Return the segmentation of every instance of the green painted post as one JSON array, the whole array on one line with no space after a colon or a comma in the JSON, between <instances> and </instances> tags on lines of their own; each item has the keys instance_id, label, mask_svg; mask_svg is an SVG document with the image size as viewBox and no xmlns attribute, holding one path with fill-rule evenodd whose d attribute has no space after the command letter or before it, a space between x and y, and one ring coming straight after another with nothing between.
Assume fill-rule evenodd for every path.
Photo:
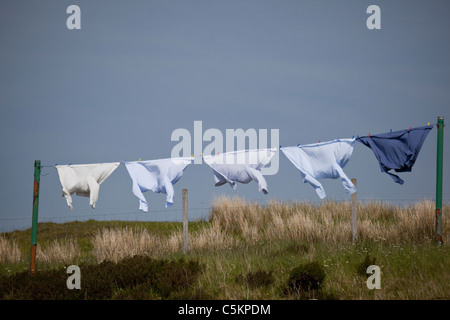
<instances>
[{"instance_id":1,"label":"green painted post","mask_svg":"<svg viewBox=\"0 0 450 320\"><path fill-rule=\"evenodd\" d=\"M444 116L439 116L437 120L437 154L436 177L436 212L435 210L436 218L436 234L435 238L437 246L441 246L443 242L442 229L442 195L443 157L443 142L444 120Z\"/></svg>"},{"instance_id":2,"label":"green painted post","mask_svg":"<svg viewBox=\"0 0 450 320\"><path fill-rule=\"evenodd\" d=\"M35 160L34 180L33 197L33 212L32 219L31 242L31 251L30 249L31 257L30 270L31 274L34 274L36 269L36 257L37 235L38 214L39 200L39 195L40 173L40 169L41 167L40 160Z\"/></svg>"}]
</instances>

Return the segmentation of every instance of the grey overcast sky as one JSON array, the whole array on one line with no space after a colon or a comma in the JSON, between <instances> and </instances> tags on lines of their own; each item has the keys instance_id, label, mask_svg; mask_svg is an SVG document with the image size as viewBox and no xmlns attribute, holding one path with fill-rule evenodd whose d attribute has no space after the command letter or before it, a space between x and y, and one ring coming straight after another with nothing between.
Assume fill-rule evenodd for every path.
<instances>
[{"instance_id":1,"label":"grey overcast sky","mask_svg":"<svg viewBox=\"0 0 450 320\"><path fill-rule=\"evenodd\" d=\"M150 208L148 213L138 212L138 201L131 191L131 180L123 164L101 185L96 209L89 208L89 199L73 196L75 210L70 210L61 194L61 187L54 164L81 164L127 160L168 158L176 142L171 142L171 133L178 128L185 128L193 134L194 120L202 120L203 129L216 128L225 133L225 129L279 129L281 145L286 146L399 130L435 123L438 115L450 122L450 36L450 1L423 1L233 0L59 1L32 1L2 0L0 4L0 232L29 228L31 224L34 160L40 160L44 166L41 175L39 221L60 222L91 219L106 220L114 219L173 221L181 219L181 189L189 189L189 219L206 218L211 200L219 195L235 195L264 204L271 199L321 202L311 185L303 183L299 172L283 154L279 154L279 172L266 177L269 189L268 196L258 192L256 183L240 184L233 190L227 185L215 187L211 169L206 164L189 166L181 180L175 186L175 205L169 209L164 208L165 195L145 192ZM411 173L400 173L406 184L399 185L381 171L372 151L357 142L352 157L344 170L348 176L357 178L358 198L406 202L435 197L436 161L436 127L429 135ZM449 172L449 129L446 128L444 140L444 200L450 200ZM349 200L339 180L322 180L329 199ZM381 10L381 30L369 30L366 25L368 5L377 4ZM69 30L66 25L68 5L78 5L81 10L81 30Z\"/></svg>"}]
</instances>

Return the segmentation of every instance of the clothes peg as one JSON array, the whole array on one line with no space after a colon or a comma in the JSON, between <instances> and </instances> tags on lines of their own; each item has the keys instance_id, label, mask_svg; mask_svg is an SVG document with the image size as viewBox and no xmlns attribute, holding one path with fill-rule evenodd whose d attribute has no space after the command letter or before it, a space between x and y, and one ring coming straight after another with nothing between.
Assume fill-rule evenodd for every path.
<instances>
[{"instance_id":1,"label":"clothes peg","mask_svg":"<svg viewBox=\"0 0 450 320\"><path fill-rule=\"evenodd\" d=\"M300 144L297 144L297 147L300 147Z\"/></svg>"},{"instance_id":2,"label":"clothes peg","mask_svg":"<svg viewBox=\"0 0 450 320\"><path fill-rule=\"evenodd\" d=\"M392 129L390 129L390 133L392 133Z\"/></svg>"},{"instance_id":3,"label":"clothes peg","mask_svg":"<svg viewBox=\"0 0 450 320\"><path fill-rule=\"evenodd\" d=\"M410 125L409 130L411 130L411 126Z\"/></svg>"},{"instance_id":4,"label":"clothes peg","mask_svg":"<svg viewBox=\"0 0 450 320\"><path fill-rule=\"evenodd\" d=\"M370 135L372 134L368 133L368 137L370 137Z\"/></svg>"},{"instance_id":5,"label":"clothes peg","mask_svg":"<svg viewBox=\"0 0 450 320\"><path fill-rule=\"evenodd\" d=\"M280 149L283 147L280 145L279 148Z\"/></svg>"},{"instance_id":6,"label":"clothes peg","mask_svg":"<svg viewBox=\"0 0 450 320\"><path fill-rule=\"evenodd\" d=\"M138 161L139 163L141 160L141 158L139 158Z\"/></svg>"},{"instance_id":7,"label":"clothes peg","mask_svg":"<svg viewBox=\"0 0 450 320\"><path fill-rule=\"evenodd\" d=\"M317 142L320 143L320 140Z\"/></svg>"},{"instance_id":8,"label":"clothes peg","mask_svg":"<svg viewBox=\"0 0 450 320\"><path fill-rule=\"evenodd\" d=\"M429 121L427 125L428 125L429 127L430 123Z\"/></svg>"}]
</instances>

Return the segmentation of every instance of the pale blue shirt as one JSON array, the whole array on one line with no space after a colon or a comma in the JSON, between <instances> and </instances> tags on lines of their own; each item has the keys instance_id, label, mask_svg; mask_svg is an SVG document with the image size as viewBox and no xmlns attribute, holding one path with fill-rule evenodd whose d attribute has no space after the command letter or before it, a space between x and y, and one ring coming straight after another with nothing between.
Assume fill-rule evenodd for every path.
<instances>
[{"instance_id":1,"label":"pale blue shirt","mask_svg":"<svg viewBox=\"0 0 450 320\"><path fill-rule=\"evenodd\" d=\"M323 199L327 196L322 185L318 180L326 178L335 179L340 178L345 189L350 194L356 193L356 188L344 172L343 169L348 162L352 154L354 146L355 139L338 139L326 142L297 146L284 147L280 149L300 172L304 182L312 185L320 198Z\"/></svg>"},{"instance_id":2,"label":"pale blue shirt","mask_svg":"<svg viewBox=\"0 0 450 320\"><path fill-rule=\"evenodd\" d=\"M165 207L167 208L173 205L174 191L173 185L180 179L188 165L192 162L193 158L166 158L168 159L148 160L144 161L124 162L128 172L132 180L132 190L134 194L139 200L139 210L146 212L148 212L148 203L143 193L149 190L153 191L155 193L161 193L166 194L166 203Z\"/></svg>"},{"instance_id":3,"label":"pale blue shirt","mask_svg":"<svg viewBox=\"0 0 450 320\"><path fill-rule=\"evenodd\" d=\"M268 192L268 185L261 171L264 166L268 164L276 152L276 149L259 149L255 150L241 150L233 152L228 152L213 156L204 156L203 159L212 169L214 173L215 186L220 186L228 182L235 191L236 188L236 182L246 184L253 180L258 184L258 190L266 195Z\"/></svg>"}]
</instances>

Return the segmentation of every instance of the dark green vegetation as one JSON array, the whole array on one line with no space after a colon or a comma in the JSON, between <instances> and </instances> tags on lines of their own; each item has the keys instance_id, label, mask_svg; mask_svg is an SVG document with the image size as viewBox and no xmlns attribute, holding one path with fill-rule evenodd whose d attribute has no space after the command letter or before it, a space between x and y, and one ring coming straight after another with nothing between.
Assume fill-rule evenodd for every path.
<instances>
[{"instance_id":1,"label":"dark green vegetation","mask_svg":"<svg viewBox=\"0 0 450 320\"><path fill-rule=\"evenodd\" d=\"M196 298L195 293L192 288L201 270L199 262L180 260L156 260L149 257L135 256L123 260L117 263L105 261L99 264L83 264L79 266L82 271L81 289L68 289L66 283L69 276L63 268L40 271L31 276L27 271L0 277L0 299L6 299L88 299L92 300L103 299L157 299L180 298Z\"/></svg>"}]
</instances>

